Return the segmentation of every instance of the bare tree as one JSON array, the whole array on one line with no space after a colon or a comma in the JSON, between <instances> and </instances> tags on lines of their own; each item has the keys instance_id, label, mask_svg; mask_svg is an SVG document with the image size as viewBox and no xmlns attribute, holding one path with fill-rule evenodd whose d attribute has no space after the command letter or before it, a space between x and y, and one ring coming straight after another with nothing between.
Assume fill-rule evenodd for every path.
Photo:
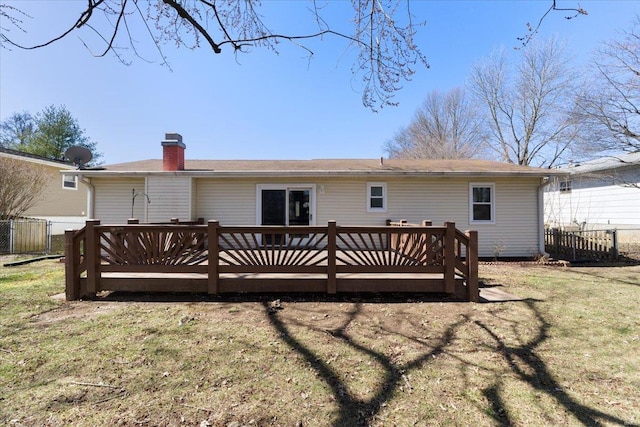
<instances>
[{"instance_id":1,"label":"bare tree","mask_svg":"<svg viewBox=\"0 0 640 427\"><path fill-rule=\"evenodd\" d=\"M471 158L482 152L486 139L483 133L483 128L476 106L469 101L463 88L455 88L445 93L435 90L428 93L422 105L416 111L408 126L399 130L385 145L385 150L391 158L427 158L438 159Z\"/></svg>"},{"instance_id":2,"label":"bare tree","mask_svg":"<svg viewBox=\"0 0 640 427\"><path fill-rule=\"evenodd\" d=\"M150 54L140 43L140 32L146 33L162 63L169 66L163 47L167 43L194 49L204 43L218 55L227 47L237 55L256 47L277 51L279 43L287 41L301 48L312 58L314 52L306 42L325 37L337 37L346 41L357 54L352 70L363 79L363 104L372 109L394 104L393 94L401 88L402 82L410 80L417 66L430 67L414 40L417 28L421 24L414 21L408 0L353 0L353 30L347 33L332 29L342 26L342 22L329 22L337 14L331 12L342 5L328 2L321 6L314 0L309 2L309 22L313 24L308 33L292 35L280 30L270 28L261 11L261 1L227 0L153 0L145 3L132 0L87 0L87 7L60 35L41 43L29 45L9 36L10 28L0 27L0 44L8 48L36 49L49 45L76 32L86 37L92 33L97 35L102 44L93 55L101 57L111 53L124 63L129 63L125 55L127 50L141 58ZM12 27L22 34L26 15L15 8L0 3L0 13ZM90 43L84 42L88 49Z\"/></svg>"},{"instance_id":3,"label":"bare tree","mask_svg":"<svg viewBox=\"0 0 640 427\"><path fill-rule=\"evenodd\" d=\"M0 123L0 146L20 150L28 144L35 131L35 125L34 120L30 113L26 112L19 113L14 113L5 120Z\"/></svg>"},{"instance_id":4,"label":"bare tree","mask_svg":"<svg viewBox=\"0 0 640 427\"><path fill-rule=\"evenodd\" d=\"M568 153L578 136L579 128L571 113L576 75L570 68L568 58L559 42L553 38L539 43L531 43L515 53L521 55L520 60L516 65L509 64L504 51L500 51L473 66L469 88L484 105L491 135L488 144L503 161L523 165L550 167L562 160L563 156Z\"/></svg>"},{"instance_id":5,"label":"bare tree","mask_svg":"<svg viewBox=\"0 0 640 427\"><path fill-rule=\"evenodd\" d=\"M44 197L45 186L50 178L43 167L26 163L9 157L0 157L0 220L5 220L18 218L26 211L32 207Z\"/></svg>"},{"instance_id":6,"label":"bare tree","mask_svg":"<svg viewBox=\"0 0 640 427\"><path fill-rule=\"evenodd\" d=\"M19 34L26 33L24 22L31 17L8 3L0 3L0 46L7 48L36 49L52 44L72 34L80 35L86 47L98 58L113 53L123 64L130 61L124 56L129 52L145 60L149 54L140 41L150 40L152 49L164 65L169 65L162 46L168 43L195 49L203 43L218 55L227 47L235 54L245 53L256 47L276 51L280 42L287 41L304 50L311 58L314 53L308 42L312 39L335 37L342 39L357 53L352 72L361 77L363 83L362 96L363 104L373 110L388 105L396 105L393 98L404 82L410 81L418 66L430 67L414 40L416 30L424 22L416 22L411 10L410 0L352 0L353 15L349 24L352 31L335 30L345 28L346 20L339 21L343 2L328 2L321 4L316 0L309 0L308 5L310 29L304 34L288 34L288 30L270 25L259 0L151 0L144 2L133 0L86 0L86 6L75 20L70 21L66 29L52 39L33 44L21 42L10 34L13 29ZM582 8L558 8L555 0L550 0L551 6L541 18L535 28L528 24L529 35L519 40L524 44L528 44L550 11L571 11L577 14L587 14ZM86 41L94 35L99 45Z\"/></svg>"},{"instance_id":7,"label":"bare tree","mask_svg":"<svg viewBox=\"0 0 640 427\"><path fill-rule=\"evenodd\" d=\"M624 32L621 40L615 40L607 43L597 52L594 63L595 74L577 97L576 106L576 116L583 124L588 131L590 140L585 142L586 147L600 151L620 151L635 152L640 151L640 16L637 16L630 31Z\"/></svg>"}]
</instances>

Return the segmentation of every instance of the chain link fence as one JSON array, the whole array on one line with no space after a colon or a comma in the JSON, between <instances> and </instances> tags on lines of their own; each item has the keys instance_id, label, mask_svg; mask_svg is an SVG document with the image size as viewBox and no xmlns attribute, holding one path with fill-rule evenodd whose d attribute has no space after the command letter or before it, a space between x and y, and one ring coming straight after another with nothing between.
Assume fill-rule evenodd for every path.
<instances>
[{"instance_id":1,"label":"chain link fence","mask_svg":"<svg viewBox=\"0 0 640 427\"><path fill-rule=\"evenodd\" d=\"M0 221L0 254L48 253L50 252L51 246L51 225L49 221L40 219L19 219L15 220L4 220Z\"/></svg>"}]
</instances>

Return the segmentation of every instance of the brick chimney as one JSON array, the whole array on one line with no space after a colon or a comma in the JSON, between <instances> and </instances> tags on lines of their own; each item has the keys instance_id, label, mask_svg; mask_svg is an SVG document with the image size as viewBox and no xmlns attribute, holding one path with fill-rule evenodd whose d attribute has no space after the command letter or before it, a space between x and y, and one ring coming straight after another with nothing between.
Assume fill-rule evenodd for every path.
<instances>
[{"instance_id":1,"label":"brick chimney","mask_svg":"<svg viewBox=\"0 0 640 427\"><path fill-rule=\"evenodd\" d=\"M165 133L165 140L161 142L163 149L163 171L175 171L184 170L184 152L186 148L185 144L182 141L182 136L177 133Z\"/></svg>"}]
</instances>

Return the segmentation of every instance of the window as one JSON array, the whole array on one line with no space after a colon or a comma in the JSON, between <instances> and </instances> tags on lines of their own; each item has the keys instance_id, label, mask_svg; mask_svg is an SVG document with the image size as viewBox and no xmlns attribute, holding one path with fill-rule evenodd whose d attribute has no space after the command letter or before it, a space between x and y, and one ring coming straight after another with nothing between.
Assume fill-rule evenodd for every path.
<instances>
[{"instance_id":1,"label":"window","mask_svg":"<svg viewBox=\"0 0 640 427\"><path fill-rule=\"evenodd\" d=\"M494 183L470 183L470 223L495 223L495 207Z\"/></svg>"},{"instance_id":2,"label":"window","mask_svg":"<svg viewBox=\"0 0 640 427\"><path fill-rule=\"evenodd\" d=\"M62 180L62 187L65 189L71 189L76 190L77 188L77 176L73 175L63 175Z\"/></svg>"},{"instance_id":3,"label":"window","mask_svg":"<svg viewBox=\"0 0 640 427\"><path fill-rule=\"evenodd\" d=\"M566 192L571 192L572 190L572 181L570 180L566 180L568 181L560 181L560 185L559 190L561 193Z\"/></svg>"},{"instance_id":4,"label":"window","mask_svg":"<svg viewBox=\"0 0 640 427\"><path fill-rule=\"evenodd\" d=\"M386 212L387 207L386 196L386 183L367 183L367 212Z\"/></svg>"}]
</instances>

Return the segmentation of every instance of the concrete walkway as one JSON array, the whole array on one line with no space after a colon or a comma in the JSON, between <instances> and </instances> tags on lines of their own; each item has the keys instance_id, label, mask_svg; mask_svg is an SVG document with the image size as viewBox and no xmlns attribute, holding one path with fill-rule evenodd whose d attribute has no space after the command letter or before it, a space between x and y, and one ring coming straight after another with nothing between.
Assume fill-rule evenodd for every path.
<instances>
[{"instance_id":1,"label":"concrete walkway","mask_svg":"<svg viewBox=\"0 0 640 427\"><path fill-rule=\"evenodd\" d=\"M493 302L500 302L521 301L524 299L508 293L497 286L493 287L481 287L479 291L480 291L480 302L486 303Z\"/></svg>"}]
</instances>

